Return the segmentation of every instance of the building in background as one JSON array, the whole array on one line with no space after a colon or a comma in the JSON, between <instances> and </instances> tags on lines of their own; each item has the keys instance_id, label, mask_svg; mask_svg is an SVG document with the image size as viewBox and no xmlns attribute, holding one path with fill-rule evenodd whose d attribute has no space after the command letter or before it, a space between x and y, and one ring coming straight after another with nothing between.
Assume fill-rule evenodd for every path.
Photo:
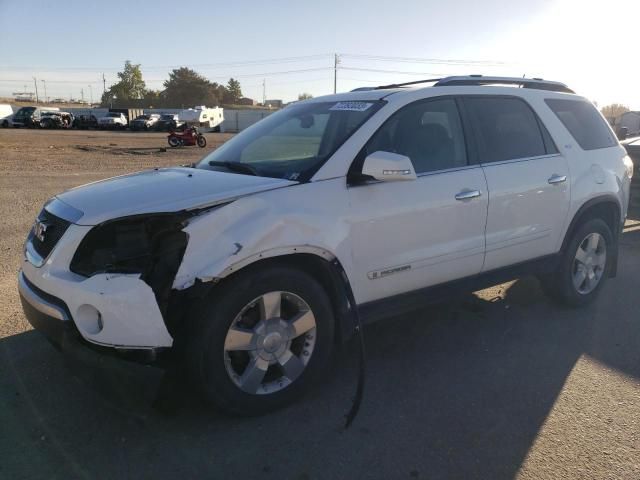
<instances>
[{"instance_id":1,"label":"building in background","mask_svg":"<svg viewBox=\"0 0 640 480\"><path fill-rule=\"evenodd\" d=\"M255 106L257 105L257 101L253 99L247 97L243 97L242 99L241 97L237 103L238 105L249 106Z\"/></svg>"},{"instance_id":2,"label":"building in background","mask_svg":"<svg viewBox=\"0 0 640 480\"><path fill-rule=\"evenodd\" d=\"M629 111L624 113L616 120L615 124L615 128L616 132L619 132L624 130L627 136L631 136L640 135L640 111Z\"/></svg>"},{"instance_id":3,"label":"building in background","mask_svg":"<svg viewBox=\"0 0 640 480\"><path fill-rule=\"evenodd\" d=\"M270 108L282 108L283 106L283 101L280 99L274 99L270 100L265 100L264 106Z\"/></svg>"}]
</instances>

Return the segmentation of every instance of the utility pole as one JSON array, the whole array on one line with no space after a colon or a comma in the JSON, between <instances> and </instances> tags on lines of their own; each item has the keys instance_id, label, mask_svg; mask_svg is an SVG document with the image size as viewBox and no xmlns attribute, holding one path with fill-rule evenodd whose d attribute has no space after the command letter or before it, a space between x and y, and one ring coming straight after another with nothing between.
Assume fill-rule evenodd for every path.
<instances>
[{"instance_id":1,"label":"utility pole","mask_svg":"<svg viewBox=\"0 0 640 480\"><path fill-rule=\"evenodd\" d=\"M104 73L102 73L103 89L103 97L106 92L106 81Z\"/></svg>"},{"instance_id":2,"label":"utility pole","mask_svg":"<svg viewBox=\"0 0 640 480\"><path fill-rule=\"evenodd\" d=\"M32 77L34 81L35 88L36 94L36 103L39 103L38 91L37 86L37 81L36 77Z\"/></svg>"},{"instance_id":3,"label":"utility pole","mask_svg":"<svg viewBox=\"0 0 640 480\"><path fill-rule=\"evenodd\" d=\"M262 82L263 90L263 103L262 101L263 107L266 103L266 79L263 79L263 84Z\"/></svg>"},{"instance_id":4,"label":"utility pole","mask_svg":"<svg viewBox=\"0 0 640 480\"><path fill-rule=\"evenodd\" d=\"M340 62L338 54L334 54L334 94L338 93L337 92L337 72L338 66Z\"/></svg>"},{"instance_id":5,"label":"utility pole","mask_svg":"<svg viewBox=\"0 0 640 480\"><path fill-rule=\"evenodd\" d=\"M44 80L41 80L43 84L44 90L44 103L48 103L48 100L46 88L46 80L42 79Z\"/></svg>"},{"instance_id":6,"label":"utility pole","mask_svg":"<svg viewBox=\"0 0 640 480\"><path fill-rule=\"evenodd\" d=\"M81 102L84 103L84 91L82 87L81 90Z\"/></svg>"},{"instance_id":7,"label":"utility pole","mask_svg":"<svg viewBox=\"0 0 640 480\"><path fill-rule=\"evenodd\" d=\"M93 105L93 100L92 85L88 85L90 92L90 101L91 103L89 104Z\"/></svg>"}]
</instances>

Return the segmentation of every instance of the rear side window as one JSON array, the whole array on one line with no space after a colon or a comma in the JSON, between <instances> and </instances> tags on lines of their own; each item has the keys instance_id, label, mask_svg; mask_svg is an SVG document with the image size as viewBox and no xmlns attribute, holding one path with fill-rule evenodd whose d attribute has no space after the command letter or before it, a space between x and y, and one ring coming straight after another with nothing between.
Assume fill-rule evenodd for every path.
<instances>
[{"instance_id":1,"label":"rear side window","mask_svg":"<svg viewBox=\"0 0 640 480\"><path fill-rule=\"evenodd\" d=\"M493 162L532 157L544 155L548 153L538 120L531 109L525 102L518 98L482 97L469 97L464 99L465 105L474 127L480 159L481 163Z\"/></svg>"},{"instance_id":2,"label":"rear side window","mask_svg":"<svg viewBox=\"0 0 640 480\"><path fill-rule=\"evenodd\" d=\"M550 108L563 124L583 150L591 150L615 146L617 142L614 136L606 122L591 103L583 100L551 99L544 100Z\"/></svg>"}]
</instances>

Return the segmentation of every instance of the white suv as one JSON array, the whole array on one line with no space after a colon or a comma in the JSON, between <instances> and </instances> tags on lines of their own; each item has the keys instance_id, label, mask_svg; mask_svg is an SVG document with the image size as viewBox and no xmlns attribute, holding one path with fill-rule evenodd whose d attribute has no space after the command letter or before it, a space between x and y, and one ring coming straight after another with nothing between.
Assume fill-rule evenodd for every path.
<instances>
[{"instance_id":1,"label":"white suv","mask_svg":"<svg viewBox=\"0 0 640 480\"><path fill-rule=\"evenodd\" d=\"M172 362L184 362L191 377L213 404L232 413L253 414L277 408L297 397L326 366L335 343L349 339L359 323L415 308L462 288L477 289L531 272L544 278L543 287L555 298L575 307L591 301L616 270L619 235L626 216L633 165L604 119L587 100L572 93L564 84L539 80L471 76L445 78L422 88L392 85L296 102L242 132L192 167L159 168L81 186L56 196L44 206L26 242L19 286L27 319L58 345L81 343L101 351L146 352L152 357L172 352Z\"/></svg>"}]
</instances>

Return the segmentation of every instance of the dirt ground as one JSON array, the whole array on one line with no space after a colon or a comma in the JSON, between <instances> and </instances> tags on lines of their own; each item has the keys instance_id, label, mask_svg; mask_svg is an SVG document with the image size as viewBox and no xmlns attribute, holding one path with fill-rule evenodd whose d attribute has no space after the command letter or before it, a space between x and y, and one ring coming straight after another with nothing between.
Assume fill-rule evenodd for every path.
<instances>
[{"instance_id":1,"label":"dirt ground","mask_svg":"<svg viewBox=\"0 0 640 480\"><path fill-rule=\"evenodd\" d=\"M231 136L207 133L208 148L168 149L165 134L153 133L0 130L0 405L0 478L301 478L555 479L640 479L640 217L634 213L623 234L619 275L608 283L595 304L583 310L565 310L552 305L542 294L536 279L527 278L462 297L457 301L366 327L367 387L361 412L351 430L341 431L342 416L349 407L354 385L354 359L348 351L339 353L326 381L299 403L283 411L253 419L228 418L211 411L190 393L184 392L186 406L172 418L163 417L148 406L160 374L153 369L132 366L126 375L115 374L109 383L98 384L72 373L61 357L23 318L15 283L24 239L44 201L62 190L99 179L151 167L192 163Z\"/></svg>"}]
</instances>

